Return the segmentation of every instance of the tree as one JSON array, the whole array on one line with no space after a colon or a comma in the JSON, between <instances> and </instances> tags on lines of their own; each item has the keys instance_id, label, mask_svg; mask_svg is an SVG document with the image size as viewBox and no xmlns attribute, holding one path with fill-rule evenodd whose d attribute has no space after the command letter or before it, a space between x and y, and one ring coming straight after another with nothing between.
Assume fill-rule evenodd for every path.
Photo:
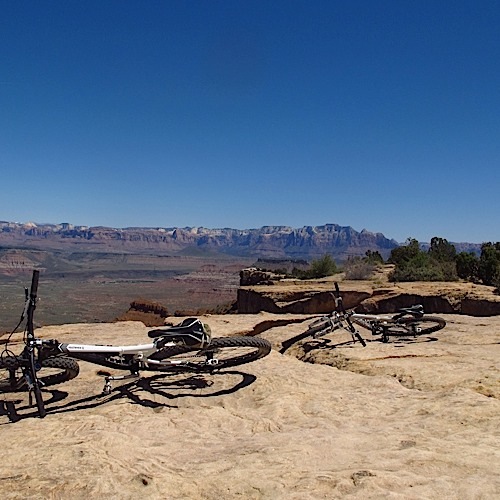
<instances>
[{"instance_id":1,"label":"tree","mask_svg":"<svg viewBox=\"0 0 500 500\"><path fill-rule=\"evenodd\" d=\"M391 252L389 259L389 262L393 264L398 265L405 263L418 256L421 251L417 240L413 238L408 238L406 241L406 245L394 248Z\"/></svg>"},{"instance_id":2,"label":"tree","mask_svg":"<svg viewBox=\"0 0 500 500\"><path fill-rule=\"evenodd\" d=\"M390 281L451 281L457 279L455 259L456 250L454 246L442 238L436 237L431 239L431 244L428 253L421 249L417 240L412 238L407 238L407 245L392 249L389 262L395 264L395 267L389 276Z\"/></svg>"},{"instance_id":3,"label":"tree","mask_svg":"<svg viewBox=\"0 0 500 500\"><path fill-rule=\"evenodd\" d=\"M456 257L456 267L457 273L460 278L465 280L474 281L478 280L479 260L477 256L473 253L464 252L460 252Z\"/></svg>"},{"instance_id":4,"label":"tree","mask_svg":"<svg viewBox=\"0 0 500 500\"><path fill-rule=\"evenodd\" d=\"M500 287L500 241L494 244L490 242L488 243L483 243L481 247L481 254L479 259L478 274L481 281L486 285Z\"/></svg>"},{"instance_id":5,"label":"tree","mask_svg":"<svg viewBox=\"0 0 500 500\"><path fill-rule=\"evenodd\" d=\"M456 251L455 246L447 241L446 239L438 237L432 237L430 247L428 252L430 257L440 262L454 262L456 255Z\"/></svg>"},{"instance_id":6,"label":"tree","mask_svg":"<svg viewBox=\"0 0 500 500\"><path fill-rule=\"evenodd\" d=\"M377 251L367 250L365 254L366 256L364 260L365 260L369 263L375 265L384 264L384 260L382 256L379 251Z\"/></svg>"}]
</instances>

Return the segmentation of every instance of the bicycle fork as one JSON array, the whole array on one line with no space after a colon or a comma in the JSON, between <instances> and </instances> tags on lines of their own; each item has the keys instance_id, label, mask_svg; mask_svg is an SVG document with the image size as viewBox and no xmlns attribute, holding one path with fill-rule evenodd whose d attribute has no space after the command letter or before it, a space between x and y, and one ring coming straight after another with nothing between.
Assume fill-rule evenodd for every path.
<instances>
[{"instance_id":1,"label":"bicycle fork","mask_svg":"<svg viewBox=\"0 0 500 500\"><path fill-rule=\"evenodd\" d=\"M33 394L36 389L35 384L37 384L40 388L44 385L40 381L36 379L36 372L39 368L35 359L32 346L31 345L27 354L27 362L23 362L22 366L22 370L23 376L26 382L28 390L29 406L33 406ZM13 373L10 374L13 375Z\"/></svg>"}]
</instances>

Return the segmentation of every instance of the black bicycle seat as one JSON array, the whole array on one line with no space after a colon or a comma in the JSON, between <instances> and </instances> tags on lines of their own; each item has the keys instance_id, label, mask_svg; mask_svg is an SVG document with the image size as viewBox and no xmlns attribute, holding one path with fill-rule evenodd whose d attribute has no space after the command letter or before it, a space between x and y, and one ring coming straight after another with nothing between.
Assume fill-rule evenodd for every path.
<instances>
[{"instance_id":1,"label":"black bicycle seat","mask_svg":"<svg viewBox=\"0 0 500 500\"><path fill-rule=\"evenodd\" d=\"M210 343L211 337L209 329L207 330L201 321L197 318L188 318L178 325L162 329L156 329L148 331L148 336L151 338L162 338L156 344L157 348L161 348L169 342L174 342L178 344L187 346L204 347Z\"/></svg>"},{"instance_id":2,"label":"black bicycle seat","mask_svg":"<svg viewBox=\"0 0 500 500\"><path fill-rule=\"evenodd\" d=\"M198 318L188 318L180 323L179 325L151 330L147 333L150 338L157 338L163 336L167 336L183 334L190 334L194 332L198 332L203 331L203 325Z\"/></svg>"},{"instance_id":3,"label":"black bicycle seat","mask_svg":"<svg viewBox=\"0 0 500 500\"><path fill-rule=\"evenodd\" d=\"M424 310L423 305L419 304L415 305L408 308L402 308L398 310L399 314L398 316L401 316L407 314L420 317L424 315Z\"/></svg>"}]
</instances>

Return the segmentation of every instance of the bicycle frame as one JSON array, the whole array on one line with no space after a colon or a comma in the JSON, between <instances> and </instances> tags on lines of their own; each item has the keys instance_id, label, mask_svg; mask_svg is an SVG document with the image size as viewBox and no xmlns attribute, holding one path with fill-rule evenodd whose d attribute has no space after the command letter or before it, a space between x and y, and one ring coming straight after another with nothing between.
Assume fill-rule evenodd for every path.
<instances>
[{"instance_id":1,"label":"bicycle frame","mask_svg":"<svg viewBox=\"0 0 500 500\"><path fill-rule=\"evenodd\" d=\"M108 345L63 343L58 346L62 352L72 355L74 357L78 357L78 353L107 353L120 355L121 354L131 354L141 356L148 356L158 350L155 343L151 343L135 345L126 345L120 346ZM170 342L164 346L175 346L175 342Z\"/></svg>"},{"instance_id":2,"label":"bicycle frame","mask_svg":"<svg viewBox=\"0 0 500 500\"><path fill-rule=\"evenodd\" d=\"M119 363L113 364L112 368L123 369L129 369L132 371L143 369L148 369L150 364L154 367L165 366L163 367L185 364L187 363L181 360L172 360L168 359L162 360L158 360L150 359L150 356L160 350L156 341L151 343L134 345L109 345L87 344L63 343L58 344L59 351L68 355L76 359L87 361L104 366L110 366L104 361L108 358L103 357L100 363L98 358L89 359L86 355L91 354L102 354L121 357L128 355L135 364L127 363ZM177 347L178 345L175 341L162 343L161 349L168 347ZM41 340L41 344L48 343L53 344L54 340L46 341Z\"/></svg>"},{"instance_id":3,"label":"bicycle frame","mask_svg":"<svg viewBox=\"0 0 500 500\"><path fill-rule=\"evenodd\" d=\"M393 324L395 321L394 316L384 315L380 315L361 313L352 313L350 317L351 317L352 321L361 326L369 330L373 330L374 324L381 325Z\"/></svg>"},{"instance_id":4,"label":"bicycle frame","mask_svg":"<svg viewBox=\"0 0 500 500\"><path fill-rule=\"evenodd\" d=\"M160 368L188 366L190 361L178 359L168 359L158 360L149 358L162 349L179 347L179 343L175 341L165 341L165 338L160 336L152 342L134 345L105 345L95 344L61 343L54 339L47 340L35 339L34 343L39 349L40 357L48 357L60 354L64 354L78 360L85 361L95 364L120 370L130 371L130 375L118 376L106 375L105 380L104 394L109 394L112 380L120 380L139 377L139 370L156 370ZM209 359L206 364L216 366L218 359ZM166 335L169 330L164 330Z\"/></svg>"}]
</instances>

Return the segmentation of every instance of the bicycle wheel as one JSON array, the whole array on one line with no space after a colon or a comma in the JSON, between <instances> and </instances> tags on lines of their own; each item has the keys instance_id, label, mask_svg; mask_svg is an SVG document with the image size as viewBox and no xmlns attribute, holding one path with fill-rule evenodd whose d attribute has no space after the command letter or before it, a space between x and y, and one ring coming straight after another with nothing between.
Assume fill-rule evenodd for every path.
<instances>
[{"instance_id":1,"label":"bicycle wheel","mask_svg":"<svg viewBox=\"0 0 500 500\"><path fill-rule=\"evenodd\" d=\"M414 336L427 335L443 329L446 325L445 320L439 317L429 316L425 316L421 318L400 318L397 323L386 328L384 332L385 336L397 336L401 337L408 336Z\"/></svg>"},{"instance_id":2,"label":"bicycle wheel","mask_svg":"<svg viewBox=\"0 0 500 500\"><path fill-rule=\"evenodd\" d=\"M271 343L264 339L255 337L222 337L212 339L211 343L204 349L197 349L187 346L178 346L165 348L152 355L150 359L159 360L167 360L178 364L174 364L165 367L153 368L154 371L203 371L207 372L240 365L255 361L268 355L271 350Z\"/></svg>"},{"instance_id":3,"label":"bicycle wheel","mask_svg":"<svg viewBox=\"0 0 500 500\"><path fill-rule=\"evenodd\" d=\"M37 371L37 377L41 387L54 385L68 381L76 377L79 372L79 366L76 360L66 357L54 357L45 359L41 363L41 369ZM18 356L5 356L0 358L0 392L9 392L26 391L28 388L21 366L26 365L26 360Z\"/></svg>"}]
</instances>

